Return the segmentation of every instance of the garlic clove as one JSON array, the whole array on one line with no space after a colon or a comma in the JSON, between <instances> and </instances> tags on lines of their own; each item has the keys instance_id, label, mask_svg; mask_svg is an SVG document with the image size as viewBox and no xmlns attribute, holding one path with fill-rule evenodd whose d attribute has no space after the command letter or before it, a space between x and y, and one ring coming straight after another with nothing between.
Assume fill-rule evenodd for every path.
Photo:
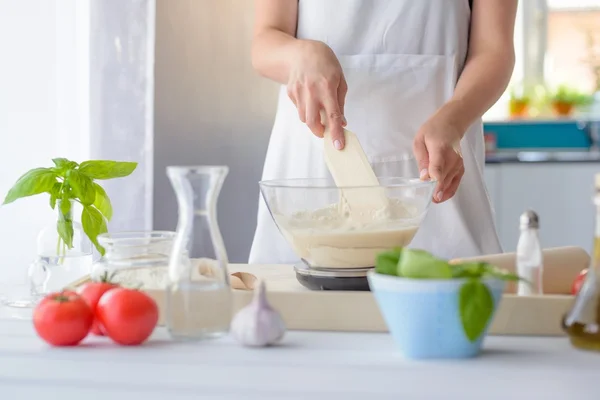
<instances>
[{"instance_id":1,"label":"garlic clove","mask_svg":"<svg viewBox=\"0 0 600 400\"><path fill-rule=\"evenodd\" d=\"M272 345L276 343L282 339L286 331L285 323L278 312L270 306L266 297L264 281L261 280L250 304L241 309L233 318L230 329L231 334L237 341L246 346L257 347L262 347Z\"/></svg>"}]
</instances>

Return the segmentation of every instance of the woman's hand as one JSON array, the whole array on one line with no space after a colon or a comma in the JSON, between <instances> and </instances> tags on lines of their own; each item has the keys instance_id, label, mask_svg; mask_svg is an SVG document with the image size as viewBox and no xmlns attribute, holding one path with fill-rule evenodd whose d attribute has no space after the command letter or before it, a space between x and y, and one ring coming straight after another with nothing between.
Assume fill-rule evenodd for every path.
<instances>
[{"instance_id":1,"label":"woman's hand","mask_svg":"<svg viewBox=\"0 0 600 400\"><path fill-rule=\"evenodd\" d=\"M305 123L317 137L323 137L325 124L330 127L331 135L335 148L341 150L344 146L343 126L347 125L344 116L344 104L347 91L347 86L340 63L331 49L323 42L300 40L298 44L296 56L292 62L287 87L288 94L298 110L300 120ZM325 121L321 121L321 111L325 117Z\"/></svg>"},{"instance_id":2,"label":"woman's hand","mask_svg":"<svg viewBox=\"0 0 600 400\"><path fill-rule=\"evenodd\" d=\"M466 130L458 126L447 112L440 110L424 124L418 132L413 143L413 150L419 165L421 179L434 179L438 182L434 191L433 200L437 203L441 203L453 197L458 188L464 172L464 166L460 148L460 142Z\"/></svg>"}]
</instances>

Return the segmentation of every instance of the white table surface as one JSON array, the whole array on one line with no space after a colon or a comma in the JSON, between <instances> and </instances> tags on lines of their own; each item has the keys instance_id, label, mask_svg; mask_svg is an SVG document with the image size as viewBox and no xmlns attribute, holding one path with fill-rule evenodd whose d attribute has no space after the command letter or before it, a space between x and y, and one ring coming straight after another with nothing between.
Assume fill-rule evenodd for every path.
<instances>
[{"instance_id":1,"label":"white table surface","mask_svg":"<svg viewBox=\"0 0 600 400\"><path fill-rule=\"evenodd\" d=\"M199 343L171 343L164 329L158 328L149 342L143 347L118 347L105 339L87 338L81 346L70 348L51 348L36 337L30 320L0 319L0 399L101 399L105 400L132 399L132 395L142 395L138 399L345 399L519 399L540 400L557 399L600 400L600 354L577 351L563 338L490 337L486 341L484 354L475 359L459 361L406 361L398 354L389 335L348 333L288 332L281 346L261 349L242 348L229 338Z\"/></svg>"}]
</instances>

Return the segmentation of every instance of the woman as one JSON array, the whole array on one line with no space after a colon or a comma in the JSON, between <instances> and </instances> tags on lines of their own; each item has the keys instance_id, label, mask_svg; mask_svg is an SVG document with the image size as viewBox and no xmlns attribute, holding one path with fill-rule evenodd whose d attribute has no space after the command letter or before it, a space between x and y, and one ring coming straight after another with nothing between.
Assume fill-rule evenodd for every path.
<instances>
[{"instance_id":1,"label":"woman","mask_svg":"<svg viewBox=\"0 0 600 400\"><path fill-rule=\"evenodd\" d=\"M434 191L434 203L410 246L428 250L441 258L464 257L502 252L493 220L493 212L485 186L483 171L485 161L481 116L496 102L507 86L514 66L513 32L518 0L257 0L252 59L254 67L264 76L282 84L276 117L264 166L263 179L326 177L328 173L322 154L324 127L319 115L322 109L332 130L331 139L338 150L344 147L343 125L356 133L377 176L402 176L412 172L405 167L413 164L423 179L433 178L439 181ZM259 206L257 229L250 255L249 263L293 263L298 259L278 231L262 199Z\"/></svg>"}]
</instances>

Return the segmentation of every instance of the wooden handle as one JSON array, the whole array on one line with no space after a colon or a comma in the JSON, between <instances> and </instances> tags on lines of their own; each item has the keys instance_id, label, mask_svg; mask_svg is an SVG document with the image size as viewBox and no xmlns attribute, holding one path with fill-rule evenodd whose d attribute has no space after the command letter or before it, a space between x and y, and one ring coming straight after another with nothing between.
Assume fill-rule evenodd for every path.
<instances>
[{"instance_id":1,"label":"wooden handle","mask_svg":"<svg viewBox=\"0 0 600 400\"><path fill-rule=\"evenodd\" d=\"M589 267L590 261L590 256L582 247L563 247L543 249L543 288L544 294L570 294L571 290L571 285L581 270ZM460 259L460 261L477 261L486 262L507 270L516 274L516 253L504 253L468 258ZM511 281L506 287L505 293L516 293L517 284ZM459 260L453 260L454 263Z\"/></svg>"}]
</instances>

